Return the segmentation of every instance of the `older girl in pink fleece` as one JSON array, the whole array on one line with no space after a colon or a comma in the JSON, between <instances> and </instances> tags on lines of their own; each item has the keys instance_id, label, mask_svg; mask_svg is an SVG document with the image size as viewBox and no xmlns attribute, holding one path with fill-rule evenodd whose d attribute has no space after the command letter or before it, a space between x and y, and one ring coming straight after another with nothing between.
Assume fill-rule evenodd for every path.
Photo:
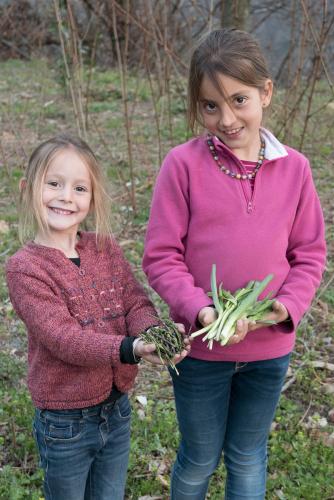
<instances>
[{"instance_id":1,"label":"older girl in pink fleece","mask_svg":"<svg viewBox=\"0 0 334 500\"><path fill-rule=\"evenodd\" d=\"M309 163L301 153L280 143L276 137L262 126L263 110L269 106L273 91L273 84L260 48L250 34L232 29L211 32L193 53L189 76L189 123L193 130L196 123L208 129L206 133L172 149L165 159L156 183L147 233L143 266L151 285L168 304L174 319L185 324L187 329L194 331L215 321L216 312L209 296L211 266L217 264L217 281L232 292L244 286L251 280L261 280L271 272L275 275L265 293L272 291L277 299L268 318L276 321L275 327L251 323L246 318L238 321L237 328L228 345L223 347L217 342L210 351L200 336L193 341L190 355L179 364L180 377L172 375L181 440L172 475L171 496L173 500L204 500L210 479L223 453L227 472L225 499L265 499L267 438L294 343L297 325L310 304L320 282L325 260L324 222Z\"/></svg>"}]
</instances>

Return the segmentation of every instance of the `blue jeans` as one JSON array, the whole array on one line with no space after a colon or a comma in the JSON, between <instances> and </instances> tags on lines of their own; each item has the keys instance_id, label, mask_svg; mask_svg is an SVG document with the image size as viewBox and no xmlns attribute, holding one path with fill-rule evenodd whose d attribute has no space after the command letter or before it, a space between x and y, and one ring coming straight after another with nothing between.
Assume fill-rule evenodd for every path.
<instances>
[{"instance_id":1,"label":"blue jeans","mask_svg":"<svg viewBox=\"0 0 334 500\"><path fill-rule=\"evenodd\" d=\"M207 492L210 477L215 470L223 452L227 475L225 489L225 500L261 500L265 499L267 454L267 444L268 436L290 359L290 354L276 359L244 363L205 361L186 357L178 366L179 376L171 369L175 398L175 402L181 437L181 441L172 473L171 486L171 500L204 500Z\"/></svg>"},{"instance_id":2,"label":"blue jeans","mask_svg":"<svg viewBox=\"0 0 334 500\"><path fill-rule=\"evenodd\" d=\"M40 455L40 463L44 471L44 491L46 500L123 500L126 478L130 445L130 427L131 409L127 395L123 395L115 402L93 406L83 409L59 410L35 410L34 431Z\"/></svg>"}]
</instances>

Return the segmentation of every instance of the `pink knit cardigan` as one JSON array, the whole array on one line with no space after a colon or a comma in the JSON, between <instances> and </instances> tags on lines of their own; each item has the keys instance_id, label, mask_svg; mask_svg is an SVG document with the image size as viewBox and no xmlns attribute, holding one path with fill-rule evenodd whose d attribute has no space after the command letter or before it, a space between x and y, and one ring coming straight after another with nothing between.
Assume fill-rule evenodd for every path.
<instances>
[{"instance_id":1,"label":"pink knit cardigan","mask_svg":"<svg viewBox=\"0 0 334 500\"><path fill-rule=\"evenodd\" d=\"M35 407L51 409L80 408L100 403L108 396L114 383L120 391L125 392L132 387L137 371L136 365L121 364L119 351L121 342L126 335L134 336L143 330L156 323L156 313L145 293L134 277L118 245L113 240L107 249L99 252L96 247L95 234L82 232L76 248L80 257L80 267L76 266L59 250L29 242L7 261L6 272L9 294L14 308L28 330L28 384Z\"/></svg>"}]
</instances>

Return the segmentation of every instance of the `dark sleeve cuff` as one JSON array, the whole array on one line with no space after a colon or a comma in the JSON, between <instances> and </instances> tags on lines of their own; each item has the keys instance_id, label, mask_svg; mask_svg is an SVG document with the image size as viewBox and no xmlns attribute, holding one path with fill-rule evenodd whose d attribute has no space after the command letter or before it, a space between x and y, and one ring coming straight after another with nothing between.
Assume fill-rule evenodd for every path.
<instances>
[{"instance_id":1,"label":"dark sleeve cuff","mask_svg":"<svg viewBox=\"0 0 334 500\"><path fill-rule=\"evenodd\" d=\"M137 337L129 336L130 337L125 337L122 341L120 347L120 359L121 363L130 364L138 364L140 360L141 359L135 359L133 352L133 344Z\"/></svg>"}]
</instances>

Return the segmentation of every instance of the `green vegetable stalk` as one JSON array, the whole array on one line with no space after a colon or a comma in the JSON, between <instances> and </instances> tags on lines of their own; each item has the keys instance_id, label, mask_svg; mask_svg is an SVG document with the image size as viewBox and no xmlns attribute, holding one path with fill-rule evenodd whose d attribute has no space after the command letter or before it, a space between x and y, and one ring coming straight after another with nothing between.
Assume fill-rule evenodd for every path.
<instances>
[{"instance_id":1,"label":"green vegetable stalk","mask_svg":"<svg viewBox=\"0 0 334 500\"><path fill-rule=\"evenodd\" d=\"M162 325L152 327L144 332L140 333L139 337L147 344L151 343L155 345L157 354L162 362L165 362L178 373L175 365L172 360L176 354L180 354L184 350L185 346L183 336L178 330L174 322L168 319L162 321Z\"/></svg>"},{"instance_id":2,"label":"green vegetable stalk","mask_svg":"<svg viewBox=\"0 0 334 500\"><path fill-rule=\"evenodd\" d=\"M245 287L238 290L233 294L223 288L221 283L217 290L216 271L216 265L213 263L211 275L211 293L208 294L212 296L214 305L218 315L217 319L209 325L193 333L191 336L193 338L205 333L203 341L208 340L208 347L212 349L214 339L224 346L235 332L236 328L236 324L238 320L247 318L251 321L259 322L263 322L267 324L275 324L275 321L266 321L263 319L268 312L272 311L272 305L275 300L268 297L260 301L257 301L258 296L262 293L268 284L272 279L274 275L270 274L261 281L250 281Z\"/></svg>"}]
</instances>

